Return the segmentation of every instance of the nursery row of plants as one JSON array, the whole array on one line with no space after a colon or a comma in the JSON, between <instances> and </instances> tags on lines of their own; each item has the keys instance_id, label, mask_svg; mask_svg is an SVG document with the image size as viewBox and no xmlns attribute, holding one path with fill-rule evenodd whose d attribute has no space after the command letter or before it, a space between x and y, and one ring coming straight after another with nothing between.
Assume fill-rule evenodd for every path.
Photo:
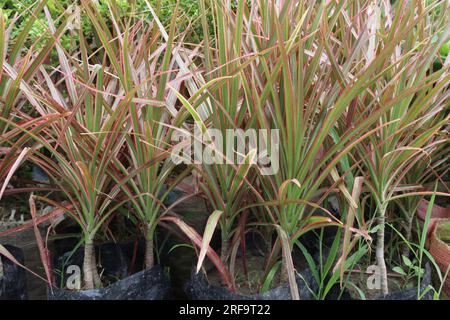
<instances>
[{"instance_id":1,"label":"nursery row of plants","mask_svg":"<svg viewBox=\"0 0 450 320\"><path fill-rule=\"evenodd\" d=\"M27 277L40 277L50 299L173 299L174 288L190 299L441 299L449 295L450 183L449 167L450 85L450 13L448 1L361 0L345 1L288 0L284 1L146 1L38 1L24 1L19 12L6 0L0 14L0 207L12 207L15 201L26 201L25 222L0 231L0 298L15 299L27 297L8 287L24 284L14 279L27 267ZM15 253L14 243L4 243L2 237L33 229L43 267L31 271ZM189 270L185 283L174 285L173 272L164 262L167 255ZM23 178L24 167L40 173L46 179ZM202 212L190 213L187 204L204 204ZM77 268L81 269L79 278L70 277Z\"/></svg>"}]
</instances>

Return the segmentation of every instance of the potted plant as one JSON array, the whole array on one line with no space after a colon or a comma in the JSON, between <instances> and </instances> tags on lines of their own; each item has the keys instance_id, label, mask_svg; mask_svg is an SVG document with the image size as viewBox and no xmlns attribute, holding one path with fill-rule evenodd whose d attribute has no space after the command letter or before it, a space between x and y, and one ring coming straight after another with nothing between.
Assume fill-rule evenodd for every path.
<instances>
[{"instance_id":1,"label":"potted plant","mask_svg":"<svg viewBox=\"0 0 450 320\"><path fill-rule=\"evenodd\" d=\"M376 109L382 106L391 105L388 113L380 115L376 124L379 128L377 134L371 135L367 141L358 145L357 153L366 175L365 184L372 196L376 210L377 239L376 252L377 264L381 270L381 283L383 295L388 295L387 268L385 258L385 230L386 220L390 213L397 217L391 210L391 201L415 195L405 184L405 176L414 165L429 155L441 144L445 143L445 139L440 137L440 130L448 121L448 116L443 112L445 105L443 99L447 81L443 69L427 75L426 70L431 70L435 56L441 45L448 39L448 31L435 34L437 41L431 40L431 35L421 34L423 41L416 37L406 45L397 50L390 65L395 66L391 69L380 65L379 71L387 71L386 77L382 82L374 81L369 88L378 94L379 103L373 99L370 109ZM380 28L390 42L407 35L403 35L397 30L412 30L417 21L404 19L400 28ZM374 36L375 49L385 38ZM427 7L420 19L433 11L433 7ZM419 40L423 44L419 53L415 50L415 45ZM391 14L403 9L393 4L392 11L386 18ZM417 59L410 59L409 54L417 55ZM427 28L431 32L438 26ZM409 9L412 10L414 4L409 4ZM439 24L438 19L432 23ZM422 59L418 57L427 57Z\"/></svg>"},{"instance_id":2,"label":"potted plant","mask_svg":"<svg viewBox=\"0 0 450 320\"><path fill-rule=\"evenodd\" d=\"M450 298L450 279L449 275L450 257L450 249L449 245L450 235L450 219L440 219L436 222L436 226L431 236L430 242L430 246L429 250L444 275L443 291L446 296Z\"/></svg>"},{"instance_id":3,"label":"potted plant","mask_svg":"<svg viewBox=\"0 0 450 320\"><path fill-rule=\"evenodd\" d=\"M28 101L31 107L39 108L40 104L33 96L33 91L27 83L36 68L43 64L43 58L49 49L53 47L52 39L42 40L43 47L38 50L27 47L26 40L30 35L30 29L37 19L36 15L42 11L45 2L41 2L33 11L34 15L30 16L28 20L24 21L23 26L16 34L13 42L11 38L12 28L18 24L18 18L10 18L9 22L0 8L0 181L0 201L13 194L22 194L32 191L49 191L55 188L44 187L20 188L16 187L10 188L9 183L22 164L27 161L31 150L29 146L33 136L40 133L53 123L60 120L59 115L50 115L39 117L32 117L27 113ZM17 243L13 245L5 244L5 240L2 236L10 235L27 228L25 224L10 228L2 224L7 221L2 221L0 243L0 300L7 299L27 299L25 269L37 276L34 272L24 266L24 253ZM24 56L20 53L27 50L31 53ZM61 33L62 27L57 33Z\"/></svg>"},{"instance_id":4,"label":"potted plant","mask_svg":"<svg viewBox=\"0 0 450 320\"><path fill-rule=\"evenodd\" d=\"M142 20L129 27L131 22L119 17L112 11L111 20L116 27L125 26L124 30L115 30L120 36L113 42L109 41L112 37L105 21L99 19L96 7L85 4L86 10L105 49L105 54L112 63L119 80L119 85L125 94L133 95L133 100L127 103L127 117L124 125L127 131L125 138L126 146L123 151L124 156L117 167L124 177L120 182L121 188L132 208L145 239L145 268L152 268L155 263L154 243L155 233L160 217L167 212L164 201L178 182L189 173L189 169L178 175L173 182L168 183L175 165L170 157L172 132L177 120L176 100L172 91L168 90L171 82L178 89L183 82L180 74L169 69L177 63L178 54L173 54L176 44L174 40L176 28L177 9L175 8L170 26L170 32L165 39L155 26L156 22L152 23Z\"/></svg>"},{"instance_id":5,"label":"potted plant","mask_svg":"<svg viewBox=\"0 0 450 320\"><path fill-rule=\"evenodd\" d=\"M384 76L379 71L395 48L395 43L401 42L407 33L398 33L367 66L358 70L357 80L343 76L332 65L341 53L338 48L332 48L326 39L332 36L333 28L339 29L337 15L349 8L341 7L332 14L326 14L334 4L312 6L309 10L304 6L286 2L279 7L269 6L262 2L254 2L249 6L242 0L234 9L230 4L212 7L219 38L216 58L210 53L205 55L205 66L220 65L207 74L215 74L215 79L222 78L219 85L208 88L208 96L212 95L213 114L210 119L213 127L218 126L222 131L228 128L237 128L267 130L279 130L281 143L279 148L280 164L274 174L265 175L246 166L226 171L226 166L201 166L205 188L217 210L222 212L219 220L222 236L222 252L226 252L229 230L236 230L235 217L245 210L259 213L257 223L269 229L268 233L276 239L265 266L264 274L266 278L281 256L283 278L290 281L292 298L299 298L291 253L300 236L311 229L330 225L345 227L338 217L322 207L323 197L329 194L332 188L328 183L336 173L336 166L352 149L379 129L368 129L375 125L378 118L390 110L395 100L386 101L386 105L377 109L366 118L357 116L361 103L360 96L366 97L369 86ZM232 194L234 188L226 183L237 181L248 190L254 201L239 209L242 193ZM192 98L184 104L200 128L206 128L206 121L195 111L198 104ZM313 37L323 26L319 20L325 16L331 25L327 25L324 37ZM341 68L347 70L356 58L356 53L343 63ZM205 43L208 44L209 28L204 20ZM233 179L233 174L240 170L242 179ZM242 156L252 160L252 153L246 153ZM303 39L300 33L312 35ZM331 83L330 79L342 79Z\"/></svg>"},{"instance_id":6,"label":"potted plant","mask_svg":"<svg viewBox=\"0 0 450 320\"><path fill-rule=\"evenodd\" d=\"M142 272L104 288L97 267L95 252L95 242L97 234L105 227L120 206L129 199L122 191L125 178L123 168L123 153L129 132L130 105L136 101L135 93L139 88L135 87L126 92L122 90L124 83L117 86L116 78L105 71L116 67L114 59L108 62L104 60L103 65L94 65L89 59L87 43L79 29L81 53L80 63L67 56L56 37L57 56L61 65L65 81L55 83L53 78L58 78L59 74L50 74L42 67L37 74L37 79L43 80L39 85L39 100L43 105L39 111L45 116L55 113L61 115L61 120L49 126L47 130L33 137L36 142L32 149L30 160L44 170L59 188L66 202L57 201L49 197L34 196L31 201L39 200L64 210L70 218L78 224L81 230L84 250L83 259L83 291L71 293L50 287L50 297L58 299L109 299L118 297L140 299L162 299L167 293L168 288L167 281L159 268ZM86 2L83 7L88 15L95 13L95 7ZM55 32L51 15L46 10L46 15L51 31ZM142 283L137 285L133 277L141 277ZM96 24L105 22L96 16ZM64 99L64 92L68 92L68 99ZM156 292L147 286L155 286ZM92 86L98 90L91 90ZM129 292L124 291L125 287Z\"/></svg>"}]
</instances>

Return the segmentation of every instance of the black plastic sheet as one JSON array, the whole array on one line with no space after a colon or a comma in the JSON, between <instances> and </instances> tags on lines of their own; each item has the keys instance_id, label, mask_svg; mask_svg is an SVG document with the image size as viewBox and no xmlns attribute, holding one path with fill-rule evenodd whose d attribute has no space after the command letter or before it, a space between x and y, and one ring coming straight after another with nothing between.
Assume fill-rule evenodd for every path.
<instances>
[{"instance_id":1,"label":"black plastic sheet","mask_svg":"<svg viewBox=\"0 0 450 320\"><path fill-rule=\"evenodd\" d=\"M193 300L291 300L290 286L287 283L261 294L247 296L233 293L226 288L212 285L208 282L203 273L199 272L198 274L193 273L192 279L187 283L185 290L188 297ZM314 298L313 292L317 291L318 287L316 282L312 274L309 270L305 270L296 277L296 280L299 291L300 298L303 300L313 300Z\"/></svg>"},{"instance_id":2,"label":"black plastic sheet","mask_svg":"<svg viewBox=\"0 0 450 320\"><path fill-rule=\"evenodd\" d=\"M118 281L104 288L90 290L70 291L65 289L55 288L48 288L48 299L51 300L162 300L168 298L170 287L169 282L160 266L155 266L155 267L138 272L124 279Z\"/></svg>"},{"instance_id":3,"label":"black plastic sheet","mask_svg":"<svg viewBox=\"0 0 450 320\"><path fill-rule=\"evenodd\" d=\"M97 262L100 266L103 279L109 279L111 283L103 288L91 290L67 290L64 285L64 277L69 274L65 272L70 265L77 265L81 271L84 258L84 251L82 247L74 251L67 252L60 256L54 258L54 270L56 270L56 288L48 288L48 300L160 300L169 298L170 286L169 281L160 266L155 266L151 268L129 275L134 245L133 243L125 244L106 243L96 246L96 252ZM137 255L143 255L138 249Z\"/></svg>"},{"instance_id":4,"label":"black plastic sheet","mask_svg":"<svg viewBox=\"0 0 450 320\"><path fill-rule=\"evenodd\" d=\"M0 255L1 260L3 269L3 275L0 279L0 300L25 300L29 297L27 296L26 283L26 277L25 270L8 259ZM23 251L19 248L9 245L3 245L15 258L18 262L24 265L24 256Z\"/></svg>"}]
</instances>

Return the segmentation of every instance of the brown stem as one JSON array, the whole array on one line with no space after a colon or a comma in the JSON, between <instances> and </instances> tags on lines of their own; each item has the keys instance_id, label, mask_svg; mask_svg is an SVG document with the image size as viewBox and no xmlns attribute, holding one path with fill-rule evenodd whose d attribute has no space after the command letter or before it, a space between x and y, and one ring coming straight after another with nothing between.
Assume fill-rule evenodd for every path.
<instances>
[{"instance_id":1,"label":"brown stem","mask_svg":"<svg viewBox=\"0 0 450 320\"><path fill-rule=\"evenodd\" d=\"M385 223L385 209L380 209L380 215L378 219L379 228L377 232L377 238L376 253L377 263L380 270L380 275L381 287L383 295L387 295L389 292L388 288L387 273L386 263L385 262L384 249L385 235L384 237Z\"/></svg>"}]
</instances>

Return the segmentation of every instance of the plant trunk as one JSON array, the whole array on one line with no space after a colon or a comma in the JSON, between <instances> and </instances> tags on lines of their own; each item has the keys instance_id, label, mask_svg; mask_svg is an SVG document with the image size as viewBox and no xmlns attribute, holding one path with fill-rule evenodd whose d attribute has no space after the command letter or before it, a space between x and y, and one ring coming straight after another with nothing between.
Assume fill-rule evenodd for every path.
<instances>
[{"instance_id":1,"label":"plant trunk","mask_svg":"<svg viewBox=\"0 0 450 320\"><path fill-rule=\"evenodd\" d=\"M148 268L152 268L154 265L154 248L153 233L146 238L145 261L145 267Z\"/></svg>"},{"instance_id":2,"label":"plant trunk","mask_svg":"<svg viewBox=\"0 0 450 320\"><path fill-rule=\"evenodd\" d=\"M99 288L102 287L102 284L100 276L98 272L97 266L95 253L95 249L94 248L92 255L93 253L93 258L91 259L92 265L93 274L94 284L95 288Z\"/></svg>"},{"instance_id":3,"label":"plant trunk","mask_svg":"<svg viewBox=\"0 0 450 320\"><path fill-rule=\"evenodd\" d=\"M380 226L377 232L377 239L376 252L377 264L379 268L380 272L380 277L381 287L383 295L387 295L388 293L387 269L386 266L384 252L384 247L385 237L384 233L385 227L385 209L382 209L378 218L378 223Z\"/></svg>"},{"instance_id":4,"label":"plant trunk","mask_svg":"<svg viewBox=\"0 0 450 320\"><path fill-rule=\"evenodd\" d=\"M83 275L84 275L84 289L87 290L91 290L95 288L95 282L94 284L95 278L94 273L96 269L95 257L94 252L94 246L92 242L88 241L85 243L84 250Z\"/></svg>"}]
</instances>

